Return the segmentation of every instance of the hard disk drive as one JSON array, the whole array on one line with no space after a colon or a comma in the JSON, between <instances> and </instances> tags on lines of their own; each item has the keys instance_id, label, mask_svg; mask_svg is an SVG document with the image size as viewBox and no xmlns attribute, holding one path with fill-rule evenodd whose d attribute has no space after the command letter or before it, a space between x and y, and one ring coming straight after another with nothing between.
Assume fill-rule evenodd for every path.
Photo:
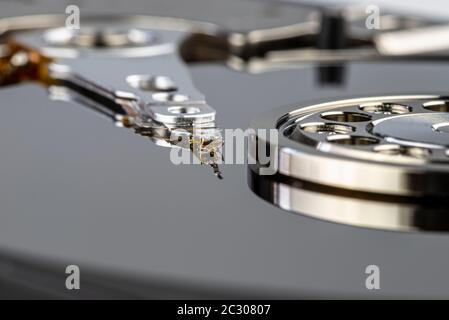
<instances>
[{"instance_id":1,"label":"hard disk drive","mask_svg":"<svg viewBox=\"0 0 449 320\"><path fill-rule=\"evenodd\" d=\"M330 2L260 1L71 1L35 0L0 3L0 285L0 295L5 298L264 298L446 298L449 292L447 245L449 241L449 91L449 18L370 4ZM65 285L68 265L81 269L81 290L68 290ZM367 288L368 267L375 266L380 273L380 288Z\"/></svg>"}]
</instances>

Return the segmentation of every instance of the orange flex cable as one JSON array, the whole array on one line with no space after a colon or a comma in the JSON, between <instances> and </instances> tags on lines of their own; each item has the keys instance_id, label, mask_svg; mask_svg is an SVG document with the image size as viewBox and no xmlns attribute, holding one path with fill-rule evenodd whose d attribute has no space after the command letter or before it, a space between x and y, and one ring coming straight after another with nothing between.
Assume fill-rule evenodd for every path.
<instances>
[{"instance_id":1,"label":"orange flex cable","mask_svg":"<svg viewBox=\"0 0 449 320\"><path fill-rule=\"evenodd\" d=\"M23 45L14 41L7 41L2 47L3 54L0 57L0 86L8 85L31 81L39 83L46 86L53 84L54 80L50 76L48 65L53 62L53 60L43 55L38 51Z\"/></svg>"}]
</instances>

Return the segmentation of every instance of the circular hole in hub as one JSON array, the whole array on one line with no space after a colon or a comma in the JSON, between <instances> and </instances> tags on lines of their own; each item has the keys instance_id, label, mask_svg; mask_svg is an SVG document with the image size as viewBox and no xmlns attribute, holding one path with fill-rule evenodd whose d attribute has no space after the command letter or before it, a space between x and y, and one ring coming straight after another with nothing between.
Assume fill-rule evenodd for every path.
<instances>
[{"instance_id":1,"label":"circular hole in hub","mask_svg":"<svg viewBox=\"0 0 449 320\"><path fill-rule=\"evenodd\" d=\"M347 125L340 124L326 123L322 123L319 122L315 123L307 123L300 125L301 130L305 132L323 134L346 134L351 133L355 131L355 128Z\"/></svg>"},{"instance_id":2,"label":"circular hole in hub","mask_svg":"<svg viewBox=\"0 0 449 320\"><path fill-rule=\"evenodd\" d=\"M423 104L423 107L428 110L436 112L449 112L449 106L448 101L440 100L436 100L434 101L430 101Z\"/></svg>"},{"instance_id":3,"label":"circular hole in hub","mask_svg":"<svg viewBox=\"0 0 449 320\"><path fill-rule=\"evenodd\" d=\"M411 107L399 104L389 103L379 103L378 102L374 103L364 104L359 106L360 110L364 111L365 112L377 114L383 114L387 115L392 114L401 114L408 113L412 111Z\"/></svg>"},{"instance_id":4,"label":"circular hole in hub","mask_svg":"<svg viewBox=\"0 0 449 320\"><path fill-rule=\"evenodd\" d=\"M332 112L326 112L321 114L321 118L326 119L324 120L343 122L362 122L371 120L371 116L360 113L352 112L334 111L330 111Z\"/></svg>"},{"instance_id":5,"label":"circular hole in hub","mask_svg":"<svg viewBox=\"0 0 449 320\"><path fill-rule=\"evenodd\" d=\"M425 148L415 147L404 146L392 144L390 145L382 145L374 147L374 151L380 153L390 155L398 155L407 156L415 158L424 159L428 158L431 154L431 150Z\"/></svg>"},{"instance_id":6,"label":"circular hole in hub","mask_svg":"<svg viewBox=\"0 0 449 320\"><path fill-rule=\"evenodd\" d=\"M360 136L342 135L335 135L327 138L328 142L335 143L333 144L350 145L356 146L359 145L371 145L379 143L379 140L375 138L369 137Z\"/></svg>"},{"instance_id":7,"label":"circular hole in hub","mask_svg":"<svg viewBox=\"0 0 449 320\"><path fill-rule=\"evenodd\" d=\"M176 91L177 87L173 81L169 77L163 76L139 75L129 75L126 79L129 85L134 88L146 91L156 91L165 92Z\"/></svg>"},{"instance_id":8,"label":"circular hole in hub","mask_svg":"<svg viewBox=\"0 0 449 320\"><path fill-rule=\"evenodd\" d=\"M175 114L192 114L199 113L200 111L200 109L196 107L187 106L175 106L173 107L168 108L168 109L169 112Z\"/></svg>"}]
</instances>

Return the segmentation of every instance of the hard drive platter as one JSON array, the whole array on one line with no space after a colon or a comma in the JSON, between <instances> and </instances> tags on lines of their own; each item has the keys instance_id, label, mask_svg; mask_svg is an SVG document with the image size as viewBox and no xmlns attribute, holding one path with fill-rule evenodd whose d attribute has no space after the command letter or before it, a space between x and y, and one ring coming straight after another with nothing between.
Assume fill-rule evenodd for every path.
<instances>
[{"instance_id":1,"label":"hard drive platter","mask_svg":"<svg viewBox=\"0 0 449 320\"><path fill-rule=\"evenodd\" d=\"M331 3L293 3L289 1L125 1L71 1L38 0L26 2L6 1L0 4L0 150L0 295L5 298L206 298L270 298L446 298L448 293L447 267L449 170L449 68L448 19L380 6L378 20L368 20L372 13L366 5ZM228 160L226 132L245 132L245 163ZM81 290L67 290L65 267L75 265L82 271ZM380 291L366 287L367 267L376 265L381 273ZM70 4L80 11L80 28L73 27L73 11L65 12ZM187 152L196 163L173 163L173 157ZM261 133L276 132L274 141ZM263 163L260 148L269 161Z\"/></svg>"}]
</instances>

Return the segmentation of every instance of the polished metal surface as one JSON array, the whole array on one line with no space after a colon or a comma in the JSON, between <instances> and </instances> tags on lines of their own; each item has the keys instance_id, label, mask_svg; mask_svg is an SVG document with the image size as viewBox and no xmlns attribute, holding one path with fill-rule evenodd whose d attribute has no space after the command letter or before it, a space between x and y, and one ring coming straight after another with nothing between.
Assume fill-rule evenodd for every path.
<instances>
[{"instance_id":1,"label":"polished metal surface","mask_svg":"<svg viewBox=\"0 0 449 320\"><path fill-rule=\"evenodd\" d=\"M448 117L447 113L432 111L425 107L434 104L436 100L441 104L446 98L436 95L409 96L391 96L358 98L308 105L287 107L267 114L254 121L252 125L255 128L278 129L281 134L274 153L270 156L279 164L275 172L285 176L327 186L362 192L395 196L425 197L448 197L449 158L447 156L447 146L449 138L444 131Z\"/></svg>"},{"instance_id":2,"label":"polished metal surface","mask_svg":"<svg viewBox=\"0 0 449 320\"><path fill-rule=\"evenodd\" d=\"M402 199L391 199L379 197L371 197L335 189L331 190L299 181L294 181L280 177L260 176L249 168L249 183L254 192L262 198L285 210L323 220L360 227L405 232L430 231L440 231L447 232L449 228L449 219L447 215L447 207L449 202L445 201L436 202L432 200L413 201Z\"/></svg>"},{"instance_id":3,"label":"polished metal surface","mask_svg":"<svg viewBox=\"0 0 449 320\"><path fill-rule=\"evenodd\" d=\"M373 122L372 133L385 139L388 141L399 141L408 146L431 146L435 149L445 149L449 144L449 138L445 131L449 118L449 113L415 113L413 114L397 116L386 119L378 120Z\"/></svg>"},{"instance_id":4,"label":"polished metal surface","mask_svg":"<svg viewBox=\"0 0 449 320\"><path fill-rule=\"evenodd\" d=\"M156 42L156 34L145 30L128 28L123 30L109 29L105 28L101 29L90 27L84 27L78 30L73 30L61 27L62 28L51 29L43 34L44 41L53 46L68 46L91 47L100 47L104 48L111 47L134 46L139 46L148 45Z\"/></svg>"},{"instance_id":5,"label":"polished metal surface","mask_svg":"<svg viewBox=\"0 0 449 320\"><path fill-rule=\"evenodd\" d=\"M215 174L221 178L216 159L210 154L219 154L220 143L210 143L211 134L203 135L205 127L210 132L215 126L215 110L207 104L203 95L194 87L178 52L181 42L187 35L186 31L201 27L205 33L209 24L167 18L135 16L84 18L82 30L71 30L61 27L53 27L65 21L63 16L33 16L29 17L8 18L2 21L5 47L10 44L11 56L10 61L6 61L4 69L14 71L0 75L1 82L7 84L29 79L14 74L27 74L26 65L33 66L31 55L38 55L49 62L40 64L35 67L45 75L45 79L33 79L48 86L51 98L67 101L75 101L110 117L117 125L133 128L135 132L149 137L159 145L182 147L193 151L200 162L212 166ZM97 66L101 63L113 66L108 75L99 76L84 68L90 63L85 63L86 59ZM134 70L146 69L155 72L158 68L162 74L123 74L130 71L131 64ZM39 24L40 20L48 20L54 24L50 29ZM35 21L36 25L28 24L25 29L20 22L24 20ZM158 41L146 41L150 34L157 35ZM184 138L188 143L179 143ZM173 95L164 96L168 91ZM111 29L111 25L120 29ZM136 36L139 41L132 41Z\"/></svg>"},{"instance_id":6,"label":"polished metal surface","mask_svg":"<svg viewBox=\"0 0 449 320\"><path fill-rule=\"evenodd\" d=\"M63 16L42 16L40 17L29 17L9 18L8 25L4 32L15 31L14 39L20 43L31 46L49 57L56 59L59 64L68 66L66 75L54 74L68 81L70 73L79 74L78 84L88 90L96 86L109 88L132 93L143 107L136 106L136 112L142 112L139 120L144 122L153 119L160 122L171 124L191 122L213 122L215 113L213 109L206 104L204 96L194 88L185 69L184 65L177 52L180 42L186 35L186 30L193 29L198 25L194 22L189 23L186 21L166 18L135 16L90 18L86 17L83 22L83 31L78 31L74 37L88 37L84 44L67 40L66 35L61 33L62 28L45 29L38 24L20 28L20 22L24 19L40 21L54 21L54 25L60 25L65 21ZM114 40L117 35L128 35L137 31L144 33L158 34L158 41L138 43L132 41L109 45L106 43L96 46L97 41L89 38L89 36L108 35ZM188 98L184 101L158 100L152 100L152 92L176 91ZM100 75L91 70L86 69L85 59L89 59L98 66L102 63L113 66L114 75ZM186 104L195 107L196 112L171 112L170 106L182 106ZM142 79L145 75L129 73L131 69L138 70L151 70L152 74L146 75L147 80ZM83 86L82 77L92 84ZM106 26L112 26L122 31L112 31ZM50 36L55 41L47 41ZM203 29L208 28L205 23ZM37 27L43 30L36 31ZM127 58L136 58L131 61Z\"/></svg>"}]
</instances>

